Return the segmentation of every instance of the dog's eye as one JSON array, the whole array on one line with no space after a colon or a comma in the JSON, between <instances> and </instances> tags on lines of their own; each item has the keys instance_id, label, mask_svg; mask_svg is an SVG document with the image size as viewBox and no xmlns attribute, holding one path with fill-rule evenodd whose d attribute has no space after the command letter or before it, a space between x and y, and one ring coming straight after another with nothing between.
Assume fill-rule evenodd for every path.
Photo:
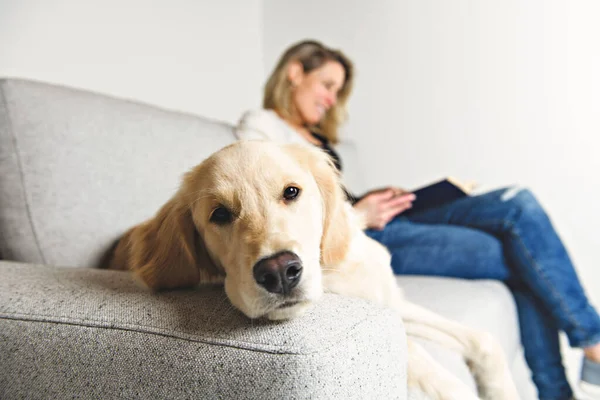
<instances>
[{"instance_id":1,"label":"dog's eye","mask_svg":"<svg viewBox=\"0 0 600 400\"><path fill-rule=\"evenodd\" d=\"M226 208L222 206L218 206L220 207L215 208L212 213L210 217L210 221L216 224L222 225L230 223L232 221L233 217L232 213Z\"/></svg>"},{"instance_id":2,"label":"dog's eye","mask_svg":"<svg viewBox=\"0 0 600 400\"><path fill-rule=\"evenodd\" d=\"M288 186L284 191L283 195L284 199L290 201L290 200L294 200L298 196L300 192L299 188L292 186Z\"/></svg>"}]
</instances>

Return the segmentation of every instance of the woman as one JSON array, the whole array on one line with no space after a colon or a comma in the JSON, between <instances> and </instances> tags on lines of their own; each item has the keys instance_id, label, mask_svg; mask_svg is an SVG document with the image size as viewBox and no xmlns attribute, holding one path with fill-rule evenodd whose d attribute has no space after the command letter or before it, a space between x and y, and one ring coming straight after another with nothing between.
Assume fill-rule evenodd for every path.
<instances>
[{"instance_id":1,"label":"woman","mask_svg":"<svg viewBox=\"0 0 600 400\"><path fill-rule=\"evenodd\" d=\"M546 214L532 194L528 190L506 189L461 199L434 209L403 215L411 206L415 196L395 187L368 193L359 198L348 195L354 207L367 218L367 235L387 246L392 255L394 273L444 276L472 279L497 279L507 283L516 300L525 354L541 399L570 399L573 395L562 365L559 343L559 330L565 331L572 346L584 348L584 381L598 385L590 388L600 390L600 318L588 301L565 249ZM315 41L304 41L293 46L284 53L267 82L264 94L264 109L245 113L236 130L239 139L263 139L310 144L321 147L332 156L338 169L342 168L341 161L331 145L337 142L337 128L343 120L346 102L351 92L353 76L353 65L341 52L330 49Z\"/></svg>"}]
</instances>

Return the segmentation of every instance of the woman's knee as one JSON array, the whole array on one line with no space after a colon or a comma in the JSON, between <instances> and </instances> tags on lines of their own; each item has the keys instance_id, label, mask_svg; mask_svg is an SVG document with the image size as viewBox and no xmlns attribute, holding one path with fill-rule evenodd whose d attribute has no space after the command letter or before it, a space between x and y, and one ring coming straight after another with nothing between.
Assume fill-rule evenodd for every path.
<instances>
[{"instance_id":1,"label":"woman's knee","mask_svg":"<svg viewBox=\"0 0 600 400\"><path fill-rule=\"evenodd\" d=\"M531 190L525 188L514 187L505 189L499 198L499 201L504 202L508 207L511 212L508 213L513 216L513 223L517 223L519 221L547 221L548 217L545 211Z\"/></svg>"},{"instance_id":2,"label":"woman's knee","mask_svg":"<svg viewBox=\"0 0 600 400\"><path fill-rule=\"evenodd\" d=\"M500 201L508 203L523 209L531 209L540 208L540 205L537 199L530 189L516 186L504 189L500 196Z\"/></svg>"}]
</instances>

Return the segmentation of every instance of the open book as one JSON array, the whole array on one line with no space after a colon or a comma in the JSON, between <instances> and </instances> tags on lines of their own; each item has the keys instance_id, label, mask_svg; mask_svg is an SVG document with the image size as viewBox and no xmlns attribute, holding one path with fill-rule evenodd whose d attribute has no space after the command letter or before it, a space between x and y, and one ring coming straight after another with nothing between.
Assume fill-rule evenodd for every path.
<instances>
[{"instance_id":1,"label":"open book","mask_svg":"<svg viewBox=\"0 0 600 400\"><path fill-rule=\"evenodd\" d=\"M473 183L463 183L450 176L444 179L412 191L416 196L415 200L412 204L412 208L404 212L403 215L408 215L431 208L437 207L442 205L467 196L471 194L476 185Z\"/></svg>"}]
</instances>

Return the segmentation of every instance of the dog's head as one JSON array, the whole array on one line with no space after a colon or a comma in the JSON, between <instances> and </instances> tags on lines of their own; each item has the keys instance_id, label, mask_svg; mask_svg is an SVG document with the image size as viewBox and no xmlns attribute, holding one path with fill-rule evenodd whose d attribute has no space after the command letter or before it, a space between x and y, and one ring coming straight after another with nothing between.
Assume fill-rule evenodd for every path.
<instances>
[{"instance_id":1,"label":"dog's head","mask_svg":"<svg viewBox=\"0 0 600 400\"><path fill-rule=\"evenodd\" d=\"M345 199L336 171L329 157L320 150L299 145L279 145L272 142L242 141L229 146L214 154L187 174L179 191L159 212L154 219L141 226L139 232L131 234L132 250L137 275L149 286L155 289L189 286L223 276L226 293L233 305L251 318L285 319L298 315L322 294L321 265L333 265L343 260L349 245L349 233Z\"/></svg>"}]
</instances>

